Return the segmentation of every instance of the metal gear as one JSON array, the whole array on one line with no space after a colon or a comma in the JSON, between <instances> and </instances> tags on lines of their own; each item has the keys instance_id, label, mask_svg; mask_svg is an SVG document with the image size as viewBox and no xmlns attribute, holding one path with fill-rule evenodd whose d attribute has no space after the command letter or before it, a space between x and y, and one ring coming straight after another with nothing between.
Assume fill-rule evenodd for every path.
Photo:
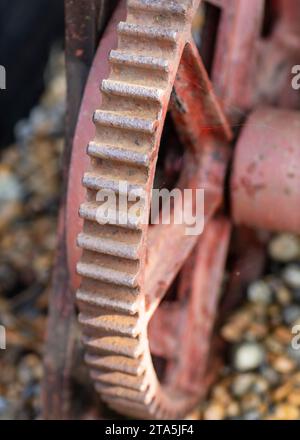
<instances>
[{"instance_id":1,"label":"metal gear","mask_svg":"<svg viewBox=\"0 0 300 440\"><path fill-rule=\"evenodd\" d=\"M210 339L230 233L229 221L221 215L211 219L222 204L224 177L229 154L228 143L231 137L230 130L190 36L191 21L200 1L169 1L129 0L127 19L118 25L118 48L110 53L111 72L108 78L102 82L102 105L93 115L97 134L86 150L91 158L90 170L84 174L83 184L87 191L87 198L80 208L80 215L84 220L83 230L78 237L78 244L83 250L77 269L82 281L76 295L80 311L79 320L83 329L87 363L96 388L110 407L124 414L144 418L182 418L198 401L205 391L205 374ZM197 236L184 236L185 225L160 225L150 228L141 220L149 216L150 200L160 139L174 82L173 111L175 121L182 126L181 135L186 146L185 165L179 184L183 188L205 188L207 195L205 203L205 218L207 225L200 241ZM101 216L96 195L99 190L112 190L119 199L119 181L126 182L129 195L140 194L140 213L125 212L128 223L120 225L113 214L109 220ZM177 302L172 305L165 303L158 307L169 286L194 247L189 266L183 267ZM151 352L164 354L168 361L168 383L160 383L151 359ZM175 336L181 341L180 356L172 356L172 342L167 348L159 338L159 326L171 323L164 333L164 341ZM193 81L202 86L191 94L186 92L184 84ZM186 130L186 119L194 109L198 118ZM197 349L199 338L204 339L201 348ZM178 103L182 98L184 109ZM199 109L193 108L196 101Z\"/></svg>"}]
</instances>

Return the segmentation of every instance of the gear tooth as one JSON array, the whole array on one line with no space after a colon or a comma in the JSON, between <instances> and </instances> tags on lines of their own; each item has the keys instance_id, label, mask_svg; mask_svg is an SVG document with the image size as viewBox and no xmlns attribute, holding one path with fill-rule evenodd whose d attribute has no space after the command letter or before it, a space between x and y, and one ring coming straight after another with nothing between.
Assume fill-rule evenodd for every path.
<instances>
[{"instance_id":1,"label":"gear tooth","mask_svg":"<svg viewBox=\"0 0 300 440\"><path fill-rule=\"evenodd\" d=\"M150 159L150 154L140 151L136 151L130 148L121 148L109 145L105 145L93 142L89 143L87 151L90 156L108 160L116 161L125 163L131 165L142 166L149 167Z\"/></svg>"},{"instance_id":2,"label":"gear tooth","mask_svg":"<svg viewBox=\"0 0 300 440\"><path fill-rule=\"evenodd\" d=\"M134 230L140 230L142 227L143 215L143 211L141 207L139 210L139 216L134 215L128 211L124 212L117 210L118 211L113 210L103 213L100 208L102 204L94 202L86 202L80 205L79 213L80 217L84 218L84 219L97 222L103 225L107 224L110 225L114 225Z\"/></svg>"},{"instance_id":3,"label":"gear tooth","mask_svg":"<svg viewBox=\"0 0 300 440\"><path fill-rule=\"evenodd\" d=\"M109 315L105 314L100 316L93 316L82 313L80 313L78 318L80 323L85 327L97 330L111 332L135 338L140 334L141 330L141 325L138 318L133 316L128 316L113 314Z\"/></svg>"},{"instance_id":4,"label":"gear tooth","mask_svg":"<svg viewBox=\"0 0 300 440\"><path fill-rule=\"evenodd\" d=\"M101 176L94 172L87 172L84 176L82 182L84 186L90 189L98 191L101 190L110 190L118 194L122 194L123 196L127 196L131 198L138 197L145 200L146 193L143 186L122 181L105 178Z\"/></svg>"},{"instance_id":5,"label":"gear tooth","mask_svg":"<svg viewBox=\"0 0 300 440\"><path fill-rule=\"evenodd\" d=\"M83 339L88 348L97 351L114 353L114 354L127 356L127 357L135 359L139 358L142 355L144 348L140 341L136 339L128 337L116 336L110 336L98 338L88 336L84 336Z\"/></svg>"},{"instance_id":6,"label":"gear tooth","mask_svg":"<svg viewBox=\"0 0 300 440\"><path fill-rule=\"evenodd\" d=\"M128 259L137 260L139 256L140 247L141 243L135 244L130 245L126 243L123 243L95 235L92 234L80 233L77 239L78 246L84 249L93 251L105 254Z\"/></svg>"},{"instance_id":7,"label":"gear tooth","mask_svg":"<svg viewBox=\"0 0 300 440\"><path fill-rule=\"evenodd\" d=\"M150 69L151 70L157 70L162 71L168 73L170 68L170 64L168 60L163 58L156 57L143 55L137 55L125 53L121 51L117 50L112 50L109 58L111 63L137 67Z\"/></svg>"},{"instance_id":8,"label":"gear tooth","mask_svg":"<svg viewBox=\"0 0 300 440\"><path fill-rule=\"evenodd\" d=\"M94 122L101 125L106 126L128 130L138 131L150 134L154 134L156 130L157 126L157 121L155 121L148 119L133 117L124 115L121 113L114 112L110 112L103 110L96 110L94 114Z\"/></svg>"},{"instance_id":9,"label":"gear tooth","mask_svg":"<svg viewBox=\"0 0 300 440\"><path fill-rule=\"evenodd\" d=\"M117 285L131 287L137 287L138 283L136 274L131 274L113 269L105 267L95 264L79 262L77 265L77 272L81 275L85 277L105 282L109 282Z\"/></svg>"},{"instance_id":10,"label":"gear tooth","mask_svg":"<svg viewBox=\"0 0 300 440\"><path fill-rule=\"evenodd\" d=\"M152 40L166 41L175 45L177 44L178 32L172 29L167 29L159 27L149 26L142 25L124 22L120 22L118 26L118 34L123 35L131 36L137 38L142 38Z\"/></svg>"},{"instance_id":11,"label":"gear tooth","mask_svg":"<svg viewBox=\"0 0 300 440\"><path fill-rule=\"evenodd\" d=\"M144 372L146 367L144 361L140 359L134 359L118 355L106 356L100 357L87 353L85 356L85 361L91 368L106 369L112 371L117 371L125 373L132 375L136 375L141 376Z\"/></svg>"},{"instance_id":12,"label":"gear tooth","mask_svg":"<svg viewBox=\"0 0 300 440\"><path fill-rule=\"evenodd\" d=\"M150 87L132 84L122 81L117 81L108 79L103 81L101 87L102 92L113 95L126 97L134 99L147 100L153 101L161 104L162 102L164 91L160 89L154 87Z\"/></svg>"},{"instance_id":13,"label":"gear tooth","mask_svg":"<svg viewBox=\"0 0 300 440\"><path fill-rule=\"evenodd\" d=\"M95 384L95 389L103 395L111 396L115 396L121 398L126 398L126 399L130 405L130 401L138 402L143 403L147 405L151 402L153 396L149 391L143 392L138 391L122 387L114 386L110 386L106 384L101 384L103 383L99 382Z\"/></svg>"},{"instance_id":14,"label":"gear tooth","mask_svg":"<svg viewBox=\"0 0 300 440\"><path fill-rule=\"evenodd\" d=\"M128 7L132 9L137 9L143 11L147 11L155 13L167 14L171 14L183 16L186 16L189 10L188 6L182 2L178 2L170 0L154 0L156 1L150 0L128 0Z\"/></svg>"},{"instance_id":15,"label":"gear tooth","mask_svg":"<svg viewBox=\"0 0 300 440\"><path fill-rule=\"evenodd\" d=\"M136 293L132 293L120 292L119 288L116 286L107 285L107 287L103 287L103 291L100 293L82 288L77 291L76 296L77 301L81 303L83 308L85 307L101 308L107 310L111 310L126 313L130 315L138 314L137 313L140 307L140 296Z\"/></svg>"},{"instance_id":16,"label":"gear tooth","mask_svg":"<svg viewBox=\"0 0 300 440\"><path fill-rule=\"evenodd\" d=\"M116 372L110 373L112 372L103 371L91 370L91 376L93 380L107 384L120 386L143 392L146 391L148 384L146 380L145 376L137 376Z\"/></svg>"},{"instance_id":17,"label":"gear tooth","mask_svg":"<svg viewBox=\"0 0 300 440\"><path fill-rule=\"evenodd\" d=\"M125 413L134 419L138 418L145 419L153 419L155 412L150 409L151 404L146 407L142 404L135 402L129 401L125 399L119 398L113 398L109 396L103 396L103 400L114 410L118 412L122 411L125 415Z\"/></svg>"}]
</instances>

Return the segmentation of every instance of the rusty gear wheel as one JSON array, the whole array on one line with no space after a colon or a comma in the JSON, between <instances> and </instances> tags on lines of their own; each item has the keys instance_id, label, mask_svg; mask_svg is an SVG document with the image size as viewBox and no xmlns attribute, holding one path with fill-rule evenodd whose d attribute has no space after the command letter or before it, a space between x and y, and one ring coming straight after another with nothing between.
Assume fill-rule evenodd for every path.
<instances>
[{"instance_id":1,"label":"rusty gear wheel","mask_svg":"<svg viewBox=\"0 0 300 440\"><path fill-rule=\"evenodd\" d=\"M90 170L84 174L83 184L87 191L86 201L80 206L80 215L84 220L83 230L78 237L78 244L83 251L76 270L83 279L76 295L80 311L79 320L83 329L87 363L97 390L110 407L126 415L144 418L180 418L193 408L205 391L205 372L209 349L209 344L227 250L230 228L228 220L221 214L224 176L228 158L228 144L231 134L199 56L191 41L191 21L200 1L184 0L128 0L127 20L118 24L118 48L110 53L110 75L102 84L102 104L93 116L97 134L86 150L91 158ZM160 225L148 227L141 219L149 217L150 200L160 140L174 82L173 115L186 148L184 169L178 186L182 188L202 188L206 189L205 212L206 228L201 237L183 235L183 225ZM99 214L98 190L112 190L119 199L119 181L126 182L129 195L140 195L140 213L127 213L127 224L119 224L113 215L108 220ZM151 358L153 352L167 358L167 381L159 380ZM181 275L176 302L159 304L180 269ZM187 124L195 101L199 108L194 108L197 118ZM186 93L186 85L194 82L202 85ZM174 341L166 347L163 332ZM188 265L183 262L191 254Z\"/></svg>"}]
</instances>

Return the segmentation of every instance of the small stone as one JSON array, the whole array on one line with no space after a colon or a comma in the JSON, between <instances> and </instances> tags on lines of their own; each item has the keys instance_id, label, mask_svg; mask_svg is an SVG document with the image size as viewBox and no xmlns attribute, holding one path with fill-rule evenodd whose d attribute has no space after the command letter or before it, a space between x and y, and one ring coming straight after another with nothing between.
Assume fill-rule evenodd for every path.
<instances>
[{"instance_id":1,"label":"small stone","mask_svg":"<svg viewBox=\"0 0 300 440\"><path fill-rule=\"evenodd\" d=\"M291 332L289 328L282 326L280 326L276 328L274 332L274 336L279 343L282 344L287 345L291 343Z\"/></svg>"},{"instance_id":2,"label":"small stone","mask_svg":"<svg viewBox=\"0 0 300 440\"><path fill-rule=\"evenodd\" d=\"M294 390L289 394L287 399L289 403L295 406L296 406L300 407L300 391L299 389L297 390L298 389Z\"/></svg>"},{"instance_id":3,"label":"small stone","mask_svg":"<svg viewBox=\"0 0 300 440\"><path fill-rule=\"evenodd\" d=\"M256 376L253 385L253 392L257 393L258 394L264 394L268 391L269 387L268 381L264 378L259 376Z\"/></svg>"},{"instance_id":4,"label":"small stone","mask_svg":"<svg viewBox=\"0 0 300 440\"><path fill-rule=\"evenodd\" d=\"M22 197L22 188L17 178L11 171L7 166L0 164L0 199L1 205L6 202L15 201L19 201Z\"/></svg>"},{"instance_id":5,"label":"small stone","mask_svg":"<svg viewBox=\"0 0 300 440\"><path fill-rule=\"evenodd\" d=\"M278 356L273 362L273 366L276 371L282 374L286 374L290 373L295 370L296 366L296 362L291 359L287 357L282 356Z\"/></svg>"},{"instance_id":6,"label":"small stone","mask_svg":"<svg viewBox=\"0 0 300 440\"><path fill-rule=\"evenodd\" d=\"M5 412L6 411L8 407L8 403L7 399L4 399L6 398L0 396L0 414Z\"/></svg>"},{"instance_id":7,"label":"small stone","mask_svg":"<svg viewBox=\"0 0 300 440\"><path fill-rule=\"evenodd\" d=\"M244 333L251 323L251 316L248 311L244 311L236 314L232 317L230 321L222 327L221 332L222 337L228 342L238 342L241 340Z\"/></svg>"},{"instance_id":8,"label":"small stone","mask_svg":"<svg viewBox=\"0 0 300 440\"><path fill-rule=\"evenodd\" d=\"M245 334L245 339L250 340L259 340L265 337L268 331L268 329L266 325L262 323L257 322L253 322L249 328L247 330Z\"/></svg>"},{"instance_id":9,"label":"small stone","mask_svg":"<svg viewBox=\"0 0 300 440\"><path fill-rule=\"evenodd\" d=\"M225 417L225 410L223 406L221 404L217 403L211 403L206 409L204 412L204 420L223 420Z\"/></svg>"},{"instance_id":10,"label":"small stone","mask_svg":"<svg viewBox=\"0 0 300 440\"><path fill-rule=\"evenodd\" d=\"M231 386L232 392L234 396L239 398L248 392L254 383L255 377L253 374L249 374L245 373L246 374L240 374L235 377L233 381Z\"/></svg>"},{"instance_id":11,"label":"small stone","mask_svg":"<svg viewBox=\"0 0 300 440\"><path fill-rule=\"evenodd\" d=\"M42 365L40 360L36 355L32 354L27 354L22 360L20 364L18 369L18 373L19 379L21 383L26 384L31 381L34 380L41 380L41 379L43 375Z\"/></svg>"},{"instance_id":12,"label":"small stone","mask_svg":"<svg viewBox=\"0 0 300 440\"><path fill-rule=\"evenodd\" d=\"M231 418L236 417L238 417L240 413L240 408L237 402L233 401L227 406L226 413L227 417Z\"/></svg>"},{"instance_id":13,"label":"small stone","mask_svg":"<svg viewBox=\"0 0 300 440\"><path fill-rule=\"evenodd\" d=\"M275 386L279 383L280 379L280 375L273 369L268 366L263 366L260 370L261 375L265 378L270 385L271 386Z\"/></svg>"},{"instance_id":14,"label":"small stone","mask_svg":"<svg viewBox=\"0 0 300 440\"><path fill-rule=\"evenodd\" d=\"M289 357L293 359L298 365L299 367L300 363L300 348L296 349L297 348L294 348L290 345L288 348L288 353Z\"/></svg>"},{"instance_id":15,"label":"small stone","mask_svg":"<svg viewBox=\"0 0 300 440\"><path fill-rule=\"evenodd\" d=\"M268 314L269 318L275 326L277 323L279 324L281 320L281 308L280 306L276 304L273 304L268 307Z\"/></svg>"},{"instance_id":16,"label":"small stone","mask_svg":"<svg viewBox=\"0 0 300 440\"><path fill-rule=\"evenodd\" d=\"M294 305L294 304L284 308L283 313L283 318L286 324L289 325L289 326L294 324L300 317L300 306L298 305Z\"/></svg>"},{"instance_id":17,"label":"small stone","mask_svg":"<svg viewBox=\"0 0 300 440\"><path fill-rule=\"evenodd\" d=\"M300 372L296 372L292 377L291 379L294 385L295 386L299 388L300 388Z\"/></svg>"},{"instance_id":18,"label":"small stone","mask_svg":"<svg viewBox=\"0 0 300 440\"><path fill-rule=\"evenodd\" d=\"M200 420L202 417L201 409L199 408L197 408L191 412L189 414L188 413L184 419L185 420Z\"/></svg>"},{"instance_id":19,"label":"small stone","mask_svg":"<svg viewBox=\"0 0 300 440\"><path fill-rule=\"evenodd\" d=\"M221 335L225 341L232 343L237 342L241 340L241 331L235 326L229 323L229 324L224 325L221 330Z\"/></svg>"},{"instance_id":20,"label":"small stone","mask_svg":"<svg viewBox=\"0 0 300 440\"><path fill-rule=\"evenodd\" d=\"M260 396L257 396L259 395L252 393L250 393L243 396L241 403L242 409L244 412L249 411L255 410L260 406L261 402Z\"/></svg>"},{"instance_id":21,"label":"small stone","mask_svg":"<svg viewBox=\"0 0 300 440\"><path fill-rule=\"evenodd\" d=\"M217 401L221 404L225 406L229 404L231 400L231 398L225 386L221 385L216 385L212 391L212 395L213 399Z\"/></svg>"},{"instance_id":22,"label":"small stone","mask_svg":"<svg viewBox=\"0 0 300 440\"><path fill-rule=\"evenodd\" d=\"M298 408L293 405L284 403L279 405L278 405L275 410L275 418L279 420L295 420L299 419L300 415L300 412Z\"/></svg>"},{"instance_id":23,"label":"small stone","mask_svg":"<svg viewBox=\"0 0 300 440\"><path fill-rule=\"evenodd\" d=\"M280 341L273 336L269 336L264 340L264 344L268 351L275 354L282 354L284 350L284 347Z\"/></svg>"},{"instance_id":24,"label":"small stone","mask_svg":"<svg viewBox=\"0 0 300 440\"><path fill-rule=\"evenodd\" d=\"M283 233L276 236L270 241L269 248L269 254L273 260L285 263L296 259L300 257L300 241L298 237L292 234L287 233Z\"/></svg>"},{"instance_id":25,"label":"small stone","mask_svg":"<svg viewBox=\"0 0 300 440\"><path fill-rule=\"evenodd\" d=\"M261 414L260 411L253 409L254 410L246 411L243 415L243 420L259 420L261 418Z\"/></svg>"},{"instance_id":26,"label":"small stone","mask_svg":"<svg viewBox=\"0 0 300 440\"><path fill-rule=\"evenodd\" d=\"M294 301L298 303L300 302L300 288L296 288L298 289L293 289L293 291L292 292Z\"/></svg>"},{"instance_id":27,"label":"small stone","mask_svg":"<svg viewBox=\"0 0 300 440\"><path fill-rule=\"evenodd\" d=\"M276 298L278 302L279 303L284 306L290 304L290 303L292 300L292 294L291 292L286 286L282 285L280 286L278 286L275 291Z\"/></svg>"},{"instance_id":28,"label":"small stone","mask_svg":"<svg viewBox=\"0 0 300 440\"><path fill-rule=\"evenodd\" d=\"M291 287L296 289L300 288L300 268L298 265L294 264L290 264L284 269L283 274L283 278L286 283Z\"/></svg>"},{"instance_id":29,"label":"small stone","mask_svg":"<svg viewBox=\"0 0 300 440\"><path fill-rule=\"evenodd\" d=\"M258 304L266 305L270 304L270 303L272 299L272 291L270 287L266 282L262 280L259 280L254 282L249 285L247 293L248 299L251 302Z\"/></svg>"},{"instance_id":30,"label":"small stone","mask_svg":"<svg viewBox=\"0 0 300 440\"><path fill-rule=\"evenodd\" d=\"M264 349L260 344L253 342L247 342L239 345L235 350L233 360L233 366L239 371L244 372L255 369L262 365L265 359L265 353Z\"/></svg>"},{"instance_id":31,"label":"small stone","mask_svg":"<svg viewBox=\"0 0 300 440\"><path fill-rule=\"evenodd\" d=\"M291 382L287 382L275 389L272 395L272 397L275 402L279 402L287 398L292 389L292 385Z\"/></svg>"}]
</instances>

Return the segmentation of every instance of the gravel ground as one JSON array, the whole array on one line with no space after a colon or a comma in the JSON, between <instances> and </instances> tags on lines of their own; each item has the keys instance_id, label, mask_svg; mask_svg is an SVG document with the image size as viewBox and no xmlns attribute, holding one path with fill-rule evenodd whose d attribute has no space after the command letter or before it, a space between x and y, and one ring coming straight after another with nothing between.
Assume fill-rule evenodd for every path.
<instances>
[{"instance_id":1,"label":"gravel ground","mask_svg":"<svg viewBox=\"0 0 300 440\"><path fill-rule=\"evenodd\" d=\"M63 55L55 50L48 69L48 87L39 104L26 121L22 121L16 126L17 143L8 147L1 155L0 180L0 323L7 328L7 350L0 350L0 419L30 419L40 417L40 385L43 374L41 361L47 310L49 280L56 243L56 229L58 202L60 190L60 163L63 144L64 103L65 89ZM190 416L197 419L300 419L300 351L292 347L292 328L300 322L300 238L287 234L273 236L268 249L270 258L269 271L264 277L248 286L244 302L229 318L221 330L222 337L228 345L227 356L224 368L212 388L208 400Z\"/></svg>"},{"instance_id":2,"label":"gravel ground","mask_svg":"<svg viewBox=\"0 0 300 440\"><path fill-rule=\"evenodd\" d=\"M197 418L208 420L218 419L249 420L267 419L280 420L289 420L300 419L300 339L293 331L300 335L300 315L300 238L287 234L281 234L273 237L269 243L270 271L261 279L254 282L248 286L246 298L244 304L231 315L221 330L221 335L228 345L228 353L225 366L219 378L212 388L208 400L197 412Z\"/></svg>"},{"instance_id":3,"label":"gravel ground","mask_svg":"<svg viewBox=\"0 0 300 440\"><path fill-rule=\"evenodd\" d=\"M31 419L39 416L40 408L40 384L43 373L41 361L45 330L49 280L56 243L56 231L57 215L60 186L60 162L63 145L63 125L65 86L63 56L60 52L54 50L47 72L48 80L47 89L38 106L33 109L28 120L18 122L16 129L17 142L6 149L1 153L0 168L0 323L6 327L7 350L0 350L0 419Z\"/></svg>"}]
</instances>

